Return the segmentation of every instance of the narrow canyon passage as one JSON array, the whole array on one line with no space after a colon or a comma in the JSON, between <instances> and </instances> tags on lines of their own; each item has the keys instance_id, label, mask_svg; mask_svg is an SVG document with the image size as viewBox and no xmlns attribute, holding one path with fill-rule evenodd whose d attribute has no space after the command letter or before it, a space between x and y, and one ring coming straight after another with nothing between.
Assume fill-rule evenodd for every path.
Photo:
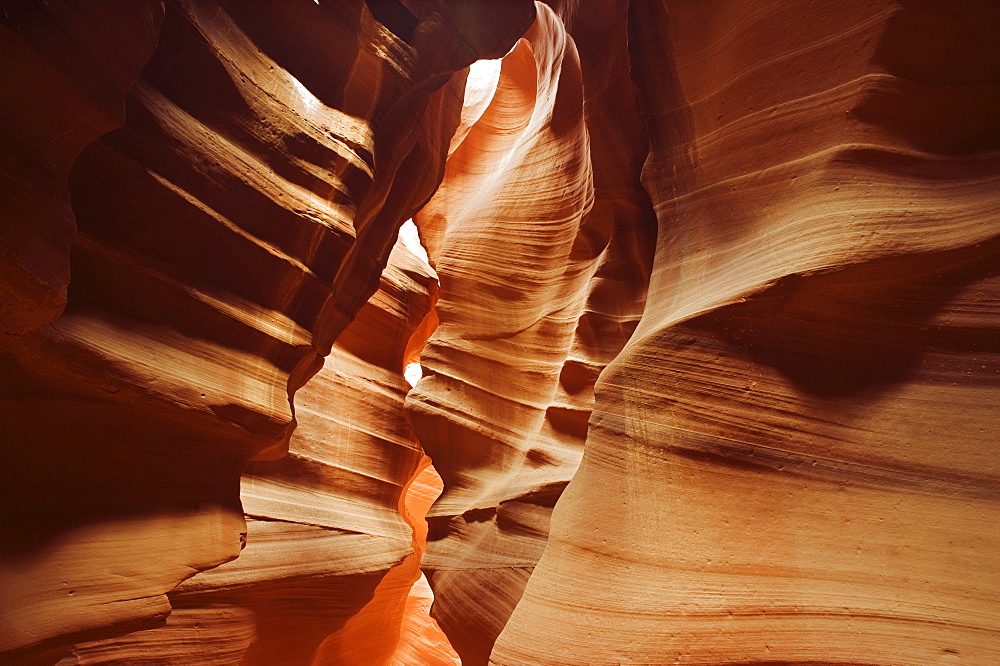
<instances>
[{"instance_id":1,"label":"narrow canyon passage","mask_svg":"<svg viewBox=\"0 0 1000 666\"><path fill-rule=\"evenodd\" d=\"M0 527L0 664L16 666L547 666L777 664L904 666L1000 664L1000 8L986 0L295 0L10 0L0 11Z\"/></svg>"},{"instance_id":2,"label":"narrow canyon passage","mask_svg":"<svg viewBox=\"0 0 1000 666\"><path fill-rule=\"evenodd\" d=\"M422 455L416 467L403 485L398 501L399 513L412 530L411 552L387 572L374 590L372 599L347 620L344 626L326 638L316 651L312 661L315 666L327 664L404 666L417 663L433 666L452 666L461 663L444 634L429 614L433 595L420 568L427 541L426 512L441 493L442 481L427 456ZM430 283L430 303L421 320L407 339L400 369L411 390L421 378L420 353L438 323L435 306L437 290L436 281ZM417 229L412 220L407 220L400 229L396 253L390 256L390 263L383 275L393 270L394 258L405 252L429 275L436 275L430 266ZM402 416L402 401L392 403L398 417Z\"/></svg>"}]
</instances>

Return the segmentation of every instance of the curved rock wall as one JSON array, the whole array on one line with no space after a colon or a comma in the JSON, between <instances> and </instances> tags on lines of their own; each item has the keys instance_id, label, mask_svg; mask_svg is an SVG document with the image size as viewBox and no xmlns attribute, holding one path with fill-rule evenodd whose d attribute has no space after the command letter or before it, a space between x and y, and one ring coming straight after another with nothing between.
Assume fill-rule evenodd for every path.
<instances>
[{"instance_id":1,"label":"curved rock wall","mask_svg":"<svg viewBox=\"0 0 1000 666\"><path fill-rule=\"evenodd\" d=\"M644 177L661 223L647 308L633 340L602 374L582 465L555 509L547 547L493 653L493 664L715 663L968 664L997 662L1000 483L997 454L1000 360L996 323L1000 310L998 95L997 11L986 3L888 2L816 3L632 2L629 45L652 143Z\"/></svg>"},{"instance_id":2,"label":"curved rock wall","mask_svg":"<svg viewBox=\"0 0 1000 666\"><path fill-rule=\"evenodd\" d=\"M447 639L429 614L433 596L425 578L420 571L420 559L425 551L427 534L426 512L442 490L441 480L425 455L420 464L421 469L406 489L403 501L403 514L413 527L413 551L381 580L370 602L347 622L344 628L326 640L317 654L315 664L335 664L345 666L369 666L376 663L391 666L407 666L411 664L426 664L430 666L453 666L461 663Z\"/></svg>"},{"instance_id":3,"label":"curved rock wall","mask_svg":"<svg viewBox=\"0 0 1000 666\"><path fill-rule=\"evenodd\" d=\"M0 348L13 336L27 333L57 317L65 305L69 271L69 253L75 230L67 180L73 162L90 141L124 123L124 100L154 48L163 16L162 3L152 0L92 2L12 0L5 3L0 18L0 90L5 91L0 104L0 250Z\"/></svg>"},{"instance_id":4,"label":"curved rock wall","mask_svg":"<svg viewBox=\"0 0 1000 666\"><path fill-rule=\"evenodd\" d=\"M986 664L1000 662L998 587L1000 316L1000 10L985 0L846 0L840 3L667 0L334 0L59 3L10 2L0 12L0 152L0 663L26 664L175 663L196 664L456 663L432 624L414 619L429 600L416 581L421 532L406 525L404 491L429 453L445 488L431 511L425 567L435 598L433 613L466 664ZM414 212L441 284L436 314L433 272L395 246L399 224ZM503 56L498 72L465 87L467 64ZM405 401L401 367L421 355L425 376Z\"/></svg>"},{"instance_id":5,"label":"curved rock wall","mask_svg":"<svg viewBox=\"0 0 1000 666\"><path fill-rule=\"evenodd\" d=\"M540 3L536 23L501 64L496 90L485 108L463 118L440 190L416 218L442 285L437 310L441 322L421 356L425 375L406 401L417 435L444 480L444 492L429 513L430 541L423 565L435 594L433 614L467 665L485 663L545 544L550 511L579 463L598 374L623 346L641 314L655 230L651 207L638 181L644 144L635 89L612 73L625 62L624 13L611 10L578 23L581 32L597 33L615 25L613 57L592 45L583 60L559 15ZM634 123L610 124L610 118L633 118ZM601 130L592 141L587 130L592 123Z\"/></svg>"},{"instance_id":6,"label":"curved rock wall","mask_svg":"<svg viewBox=\"0 0 1000 666\"><path fill-rule=\"evenodd\" d=\"M409 44L373 18L362 1L254 3L178 0L168 3L155 51L126 101L125 126L90 145L72 165L69 181L78 229L71 256L72 280L65 312L56 320L13 341L2 358L0 421L3 425L0 652L15 662L54 662L73 644L162 624L172 607L165 594L190 576L236 558L248 533L239 500L240 475L248 460L282 456L294 427L292 396L322 366L322 359L375 289L401 223L431 196L441 177L448 144L461 112L462 77L451 76L477 58L505 52L534 16L529 2L467 3L463 11L439 2L422 6ZM317 508L281 502L281 474L251 483L274 492L254 510L295 524L283 530L270 520L251 522L250 535L275 556L309 530L294 520L381 535L354 561L321 562L303 575L372 573L373 582L408 549L408 531L396 516L394 498L416 460L398 452L386 463L361 458L341 464L363 476L385 472L382 481L356 477L348 493L363 509L351 515L315 517ZM236 627L220 649L234 654L249 641L247 612L231 607L222 615ZM242 576L278 578L267 562L248 575L246 559L214 577L223 588ZM308 553L341 543L328 533L303 548ZM199 621L188 611L177 616L183 631ZM53 315L47 311L18 321L44 322ZM353 342L359 355L374 339ZM377 383L369 368L350 367ZM307 470L337 478L340 471ZM115 81L126 81L130 60ZM323 407L327 415L349 406ZM383 434L393 449L397 435Z\"/></svg>"},{"instance_id":7,"label":"curved rock wall","mask_svg":"<svg viewBox=\"0 0 1000 666\"><path fill-rule=\"evenodd\" d=\"M401 410L407 387L402 376L403 358L411 336L429 311L434 279L425 265L398 242L383 274L380 288L340 336L320 372L296 394L296 426L287 455L279 460L249 463L243 474L241 496L247 523L246 545L238 559L189 578L167 595L174 610L164 627L102 642L77 645L64 664L130 663L159 664L167 653L173 663L220 666L226 664L311 664L318 653L322 663L350 663L320 650L320 645L359 613L389 569L401 561L411 550L411 533L398 509L403 499L403 490L424 456ZM355 637L349 649L375 665L374 652ZM370 632L372 643L392 635L393 626ZM396 594L401 605L406 597L406 588Z\"/></svg>"}]
</instances>

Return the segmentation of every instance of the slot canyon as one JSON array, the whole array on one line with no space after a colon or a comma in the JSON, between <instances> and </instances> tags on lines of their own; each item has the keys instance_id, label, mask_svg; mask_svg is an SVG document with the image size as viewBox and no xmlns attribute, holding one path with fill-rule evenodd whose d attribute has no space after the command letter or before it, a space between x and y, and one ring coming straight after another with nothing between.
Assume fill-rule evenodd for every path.
<instances>
[{"instance_id":1,"label":"slot canyon","mask_svg":"<svg viewBox=\"0 0 1000 666\"><path fill-rule=\"evenodd\" d=\"M0 650L0 664L32 666L479 666L718 665L989 666L1000 664L1000 4L991 0L0 0Z\"/></svg>"}]
</instances>

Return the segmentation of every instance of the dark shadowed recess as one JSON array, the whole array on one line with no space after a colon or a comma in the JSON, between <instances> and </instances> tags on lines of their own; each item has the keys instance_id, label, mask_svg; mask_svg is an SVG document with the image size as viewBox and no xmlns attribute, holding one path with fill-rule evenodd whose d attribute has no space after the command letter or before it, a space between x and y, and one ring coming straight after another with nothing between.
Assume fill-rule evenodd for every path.
<instances>
[{"instance_id":1,"label":"dark shadowed recess","mask_svg":"<svg viewBox=\"0 0 1000 666\"><path fill-rule=\"evenodd\" d=\"M742 303L718 310L690 323L736 346L755 361L775 368L806 394L834 398L904 382L915 369L922 350L937 348L955 352L1000 352L1000 331L940 325L933 317L962 290L975 283L1000 275L1000 237L970 247L881 259L820 274L787 276Z\"/></svg>"},{"instance_id":2,"label":"dark shadowed recess","mask_svg":"<svg viewBox=\"0 0 1000 666\"><path fill-rule=\"evenodd\" d=\"M412 40L413 34L418 22L417 17L412 13L398 0L366 0L367 5L373 17L393 33L408 43Z\"/></svg>"}]
</instances>

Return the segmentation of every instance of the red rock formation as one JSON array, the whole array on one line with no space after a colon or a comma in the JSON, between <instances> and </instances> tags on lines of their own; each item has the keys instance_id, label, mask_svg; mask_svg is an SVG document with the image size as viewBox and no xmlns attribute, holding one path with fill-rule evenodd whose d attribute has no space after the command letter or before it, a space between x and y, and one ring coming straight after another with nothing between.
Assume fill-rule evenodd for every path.
<instances>
[{"instance_id":1,"label":"red rock formation","mask_svg":"<svg viewBox=\"0 0 1000 666\"><path fill-rule=\"evenodd\" d=\"M374 664L393 666L420 664L447 666L460 663L446 638L429 614L433 596L425 579L420 572L420 559L426 549L427 527L424 517L428 509L441 492L443 483L425 456L419 473L414 478L405 493L403 514L413 527L413 552L398 566L392 569L379 584L372 600L339 631L327 639L318 652L314 663L344 666L370 666Z\"/></svg>"},{"instance_id":2,"label":"red rock formation","mask_svg":"<svg viewBox=\"0 0 1000 666\"><path fill-rule=\"evenodd\" d=\"M425 576L421 576L413 585L407 598L399 644L398 644L389 666L408 666L415 664L430 666L461 666L462 662L450 643L447 637L430 615L433 601L433 593Z\"/></svg>"},{"instance_id":3,"label":"red rock formation","mask_svg":"<svg viewBox=\"0 0 1000 666\"><path fill-rule=\"evenodd\" d=\"M849 0L839 3L726 0L555 0L536 8L527 0L190 0L62 3L9 2L1 10L0 283L0 662L19 664L456 664L426 610L430 596L418 581L419 507L406 526L403 493L421 463L415 432L444 479L444 493L431 510L427 567L437 617L466 664L988 664L1000 662L998 417L1000 286L1000 10L984 0ZM392 248L400 221L416 215L441 281L440 326L429 311L432 274ZM462 88L468 63L505 54L498 78ZM403 410L402 365L421 355L426 373Z\"/></svg>"},{"instance_id":4,"label":"red rock formation","mask_svg":"<svg viewBox=\"0 0 1000 666\"><path fill-rule=\"evenodd\" d=\"M625 344L641 312L656 223L638 178L644 148L636 97L627 80L615 80L611 72L625 64L624 16L618 17L618 51L590 48L583 73L577 50L558 16L541 4L537 22L502 63L498 84L488 107L466 110L440 190L416 218L441 281L440 324L421 357L426 374L407 400L417 434L445 481L445 491L430 513L431 539L424 565L435 593L434 615L467 665L485 662L544 546L551 509L579 463L597 375ZM601 15L579 25L582 32L605 31L608 17ZM587 123L615 128L590 141ZM638 122L616 126L607 121L631 115ZM585 123L583 104L586 90L589 115Z\"/></svg>"},{"instance_id":5,"label":"red rock formation","mask_svg":"<svg viewBox=\"0 0 1000 666\"><path fill-rule=\"evenodd\" d=\"M124 123L124 99L155 46L163 13L162 4L149 0L94 2L8 0L0 11L0 90L4 91L0 106L0 239L0 346L8 336L24 334L59 316L66 302L70 246L76 229L66 182L74 160L92 140Z\"/></svg>"},{"instance_id":6,"label":"red rock formation","mask_svg":"<svg viewBox=\"0 0 1000 666\"><path fill-rule=\"evenodd\" d=\"M248 459L280 457L292 432L292 396L319 368L332 343L375 289L400 223L430 197L441 176L447 145L460 113L462 79L451 74L481 56L505 51L534 15L526 0L467 6L464 13L436 2L423 7L408 44L375 21L361 1L247 3L180 0L169 3L156 50L128 99L125 126L88 147L71 167L70 186L79 229L73 248L69 303L59 319L14 341L2 358L1 417L5 439L1 456L4 517L0 563L0 651L15 661L54 661L75 643L160 624L172 608L164 594L192 575L237 557L247 531L238 499L239 476ZM386 567L406 549L373 544L373 551L337 565L345 576ZM251 531L279 552L306 528L253 523ZM247 642L243 627L224 639L220 649L235 654ZM245 613L230 607L223 621L245 625ZM198 620L187 611L178 618L182 632ZM396 479L375 490L379 507ZM227 569L236 578L246 574L246 560ZM321 537L304 551L326 548ZM43 322L51 313L18 320ZM259 576L274 575L265 561Z\"/></svg>"},{"instance_id":7,"label":"red rock formation","mask_svg":"<svg viewBox=\"0 0 1000 666\"><path fill-rule=\"evenodd\" d=\"M582 465L555 509L549 543L491 657L494 664L690 663L985 664L1000 661L998 450L1000 355L997 337L1000 127L996 121L999 13L984 2L747 3L639 2L631 6L629 49L653 143L645 177L661 223L647 309L632 341L602 374Z\"/></svg>"},{"instance_id":8,"label":"red rock formation","mask_svg":"<svg viewBox=\"0 0 1000 666\"><path fill-rule=\"evenodd\" d=\"M423 455L401 410L406 389L401 373L409 338L430 310L433 278L428 268L400 244L395 247L378 290L336 342L321 371L296 394L296 426L288 455L278 460L251 463L243 474L241 496L247 521L247 545L237 560L194 576L169 593L170 605L184 612L170 616L165 627L109 641L77 646L65 664L115 663L128 653L130 664L156 663L165 648L186 664L311 664L321 643L334 634L367 603L381 578L411 550L411 533L397 509L403 499L403 488L414 475ZM350 652L371 660L372 652L354 641ZM416 572L396 596L401 608ZM349 663L320 653L318 663ZM383 640L391 631L372 632ZM185 636L197 635L197 648Z\"/></svg>"}]
</instances>

